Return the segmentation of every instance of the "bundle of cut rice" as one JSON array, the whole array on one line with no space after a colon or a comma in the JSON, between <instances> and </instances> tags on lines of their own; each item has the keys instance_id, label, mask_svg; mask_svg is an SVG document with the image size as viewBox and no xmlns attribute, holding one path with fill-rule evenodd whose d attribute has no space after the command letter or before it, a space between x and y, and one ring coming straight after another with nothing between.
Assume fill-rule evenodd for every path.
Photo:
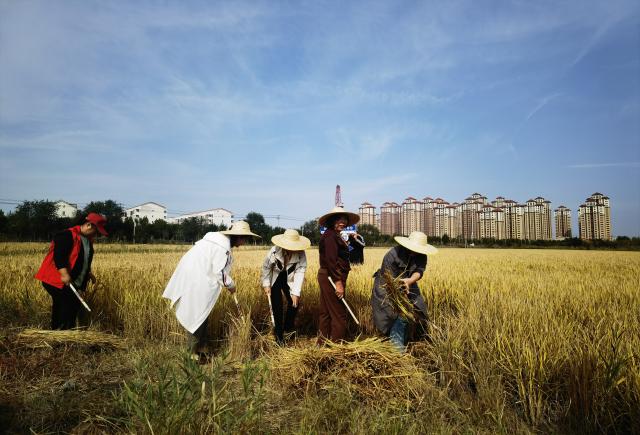
<instances>
[{"instance_id":1,"label":"bundle of cut rice","mask_svg":"<svg viewBox=\"0 0 640 435\"><path fill-rule=\"evenodd\" d=\"M243 361L249 359L252 353L252 342L251 338L252 328L252 322L250 314L239 313L231 318L227 335L227 349L230 359L234 361Z\"/></svg>"},{"instance_id":2,"label":"bundle of cut rice","mask_svg":"<svg viewBox=\"0 0 640 435\"><path fill-rule=\"evenodd\" d=\"M430 384L424 372L420 370L412 356L400 353L389 343L378 338L368 338L344 344L329 343L323 347L297 347L283 349L279 352L272 355L272 376L276 386L283 391L296 394L301 397L308 393L316 393L336 388L347 389L361 401L372 404L385 400L406 403L422 397L425 390Z\"/></svg>"},{"instance_id":3,"label":"bundle of cut rice","mask_svg":"<svg viewBox=\"0 0 640 435\"><path fill-rule=\"evenodd\" d=\"M68 344L89 346L93 347L121 349L126 347L126 342L123 338L110 334L97 331L87 330L52 330L26 329L17 334L15 342L30 347L50 347L56 344Z\"/></svg>"},{"instance_id":4,"label":"bundle of cut rice","mask_svg":"<svg viewBox=\"0 0 640 435\"><path fill-rule=\"evenodd\" d=\"M385 302L389 303L398 314L400 316L410 322L415 322L414 307L408 296L404 282L398 277L394 277L389 271L385 271L382 276L382 286L386 292Z\"/></svg>"}]
</instances>

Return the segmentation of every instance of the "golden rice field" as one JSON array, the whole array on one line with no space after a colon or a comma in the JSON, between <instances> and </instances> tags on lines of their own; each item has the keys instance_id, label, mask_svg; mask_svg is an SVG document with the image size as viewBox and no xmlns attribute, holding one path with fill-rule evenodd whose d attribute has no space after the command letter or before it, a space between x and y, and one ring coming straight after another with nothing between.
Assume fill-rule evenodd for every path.
<instances>
[{"instance_id":1,"label":"golden rice field","mask_svg":"<svg viewBox=\"0 0 640 435\"><path fill-rule=\"evenodd\" d=\"M270 423L244 427L240 432L316 432L389 433L530 432L541 431L578 433L591 432L640 433L640 253L603 251L444 249L429 259L427 272L419 284L427 301L432 325L430 342L416 344L407 357L391 356L402 361L402 373L387 374L409 390L416 375L430 386L413 394L411 409L389 402L355 410L334 409L336 401L359 407L348 396L358 389L309 389L298 399L299 409L286 411L270 403L276 390L285 388L278 367L290 367L290 362L320 357L304 337L314 336L318 301L318 255L315 249L308 250L308 268L297 321L302 338L285 350L265 343L268 327L268 304L259 284L260 265L267 249L244 249L234 252L234 272L240 304L250 314L253 325L266 336L254 332L250 340L261 341L262 353L255 351L238 376L249 376L257 363L265 373L266 385L273 387L262 406L272 411ZM100 283L87 291L87 299L94 312L88 321L93 329L125 337L137 362L145 359L143 350L155 346L176 349L185 347L185 334L160 294L187 246L132 245L97 245L93 269ZM51 299L32 277L48 247L44 244L0 244L0 323L7 332L22 327L48 327ZM364 265L354 267L348 279L346 296L361 322L360 329L352 325L352 335L374 336L369 299L373 275L387 249L366 249ZM212 313L210 325L212 336L219 339L217 354L224 354L228 332L240 320L232 300L225 292ZM119 421L111 429L148 432L150 425L130 426ZM407 376L407 360L417 373ZM333 416L323 421L317 413Z\"/></svg>"}]
</instances>

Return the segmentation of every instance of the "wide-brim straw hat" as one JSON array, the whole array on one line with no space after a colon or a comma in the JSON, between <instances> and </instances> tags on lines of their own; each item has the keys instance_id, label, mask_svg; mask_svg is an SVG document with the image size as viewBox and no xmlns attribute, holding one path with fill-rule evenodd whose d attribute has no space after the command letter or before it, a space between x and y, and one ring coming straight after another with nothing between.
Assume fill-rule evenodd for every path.
<instances>
[{"instance_id":1,"label":"wide-brim straw hat","mask_svg":"<svg viewBox=\"0 0 640 435\"><path fill-rule=\"evenodd\" d=\"M247 222L243 221L235 221L229 230L221 231L221 233L226 235L247 236L251 236L260 238L261 236L251 232L250 226Z\"/></svg>"},{"instance_id":2,"label":"wide-brim straw hat","mask_svg":"<svg viewBox=\"0 0 640 435\"><path fill-rule=\"evenodd\" d=\"M292 229L288 229L282 234L273 236L271 240L275 245L280 247L289 251L299 251L304 250L310 247L311 243L310 239L306 237L299 235L298 231Z\"/></svg>"},{"instance_id":3,"label":"wide-brim straw hat","mask_svg":"<svg viewBox=\"0 0 640 435\"><path fill-rule=\"evenodd\" d=\"M412 251L420 254L431 255L438 253L438 249L428 243L427 235L422 232L414 231L408 237L400 236L395 236L394 239L402 246Z\"/></svg>"},{"instance_id":4,"label":"wide-brim straw hat","mask_svg":"<svg viewBox=\"0 0 640 435\"><path fill-rule=\"evenodd\" d=\"M325 226L326 221L331 217L335 215L342 214L347 216L348 221L348 225L353 225L360 221L360 217L358 214L346 211L343 207L334 207L331 211L322 216L318 219L318 223L322 226Z\"/></svg>"}]
</instances>

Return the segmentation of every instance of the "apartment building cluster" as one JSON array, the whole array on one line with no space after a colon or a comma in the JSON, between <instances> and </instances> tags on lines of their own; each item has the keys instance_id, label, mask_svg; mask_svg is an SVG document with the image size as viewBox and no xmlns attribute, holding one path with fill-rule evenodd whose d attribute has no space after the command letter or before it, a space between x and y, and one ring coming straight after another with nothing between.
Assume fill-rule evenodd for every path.
<instances>
[{"instance_id":1,"label":"apartment building cluster","mask_svg":"<svg viewBox=\"0 0 640 435\"><path fill-rule=\"evenodd\" d=\"M224 225L230 228L233 218L233 213L223 208L217 208L183 214L175 217L167 218L167 210L165 206L153 202L149 202L133 207L124 210L125 217L130 217L135 220L139 220L146 217L151 224L160 218L168 223L178 224L190 218L199 218L204 222L211 225Z\"/></svg>"},{"instance_id":2,"label":"apartment building cluster","mask_svg":"<svg viewBox=\"0 0 640 435\"><path fill-rule=\"evenodd\" d=\"M380 229L382 234L393 235L407 235L414 231L421 231L429 236L457 238L468 240L489 238L498 239L541 240L552 240L552 223L551 202L541 197L530 199L523 204L500 196L491 202L484 196L476 192L462 202L450 203L441 198L426 197L422 199L408 197L400 204L393 202L386 202L381 205L379 214L371 203L365 202L359 207L360 223L373 225ZM578 210L580 237L584 239L595 239L612 240L609 198L599 193L594 193ZM571 221L571 210L562 205L552 212L556 230L554 237L558 240L572 237Z\"/></svg>"},{"instance_id":3,"label":"apartment building cluster","mask_svg":"<svg viewBox=\"0 0 640 435\"><path fill-rule=\"evenodd\" d=\"M169 223L180 223L187 219L196 217L201 219L208 224L223 225L230 227L233 219L233 213L223 208L216 208L197 212L187 213L175 217L167 218L167 208L160 204L153 202L146 202L124 210L123 218L131 218L136 222L141 220L147 217L148 222L152 223L158 220L163 220ZM62 200L55 202L57 217L75 217L78 210L77 204L73 204Z\"/></svg>"}]
</instances>

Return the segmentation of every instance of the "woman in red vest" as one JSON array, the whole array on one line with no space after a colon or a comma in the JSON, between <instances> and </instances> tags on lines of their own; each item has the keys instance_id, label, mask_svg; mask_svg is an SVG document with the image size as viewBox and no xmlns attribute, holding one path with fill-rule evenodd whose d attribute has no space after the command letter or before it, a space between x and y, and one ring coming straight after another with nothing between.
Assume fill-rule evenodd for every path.
<instances>
[{"instance_id":1,"label":"woman in red vest","mask_svg":"<svg viewBox=\"0 0 640 435\"><path fill-rule=\"evenodd\" d=\"M108 235L105 229L106 217L96 213L89 213L84 223L57 233L54 237L48 253L35 277L42 282L43 286L52 298L52 306L51 329L71 329L75 327L78 313L82 304L69 287L70 282L78 291L84 291L90 279L94 284L96 280L90 269L93 256L93 241L97 234Z\"/></svg>"}]
</instances>

